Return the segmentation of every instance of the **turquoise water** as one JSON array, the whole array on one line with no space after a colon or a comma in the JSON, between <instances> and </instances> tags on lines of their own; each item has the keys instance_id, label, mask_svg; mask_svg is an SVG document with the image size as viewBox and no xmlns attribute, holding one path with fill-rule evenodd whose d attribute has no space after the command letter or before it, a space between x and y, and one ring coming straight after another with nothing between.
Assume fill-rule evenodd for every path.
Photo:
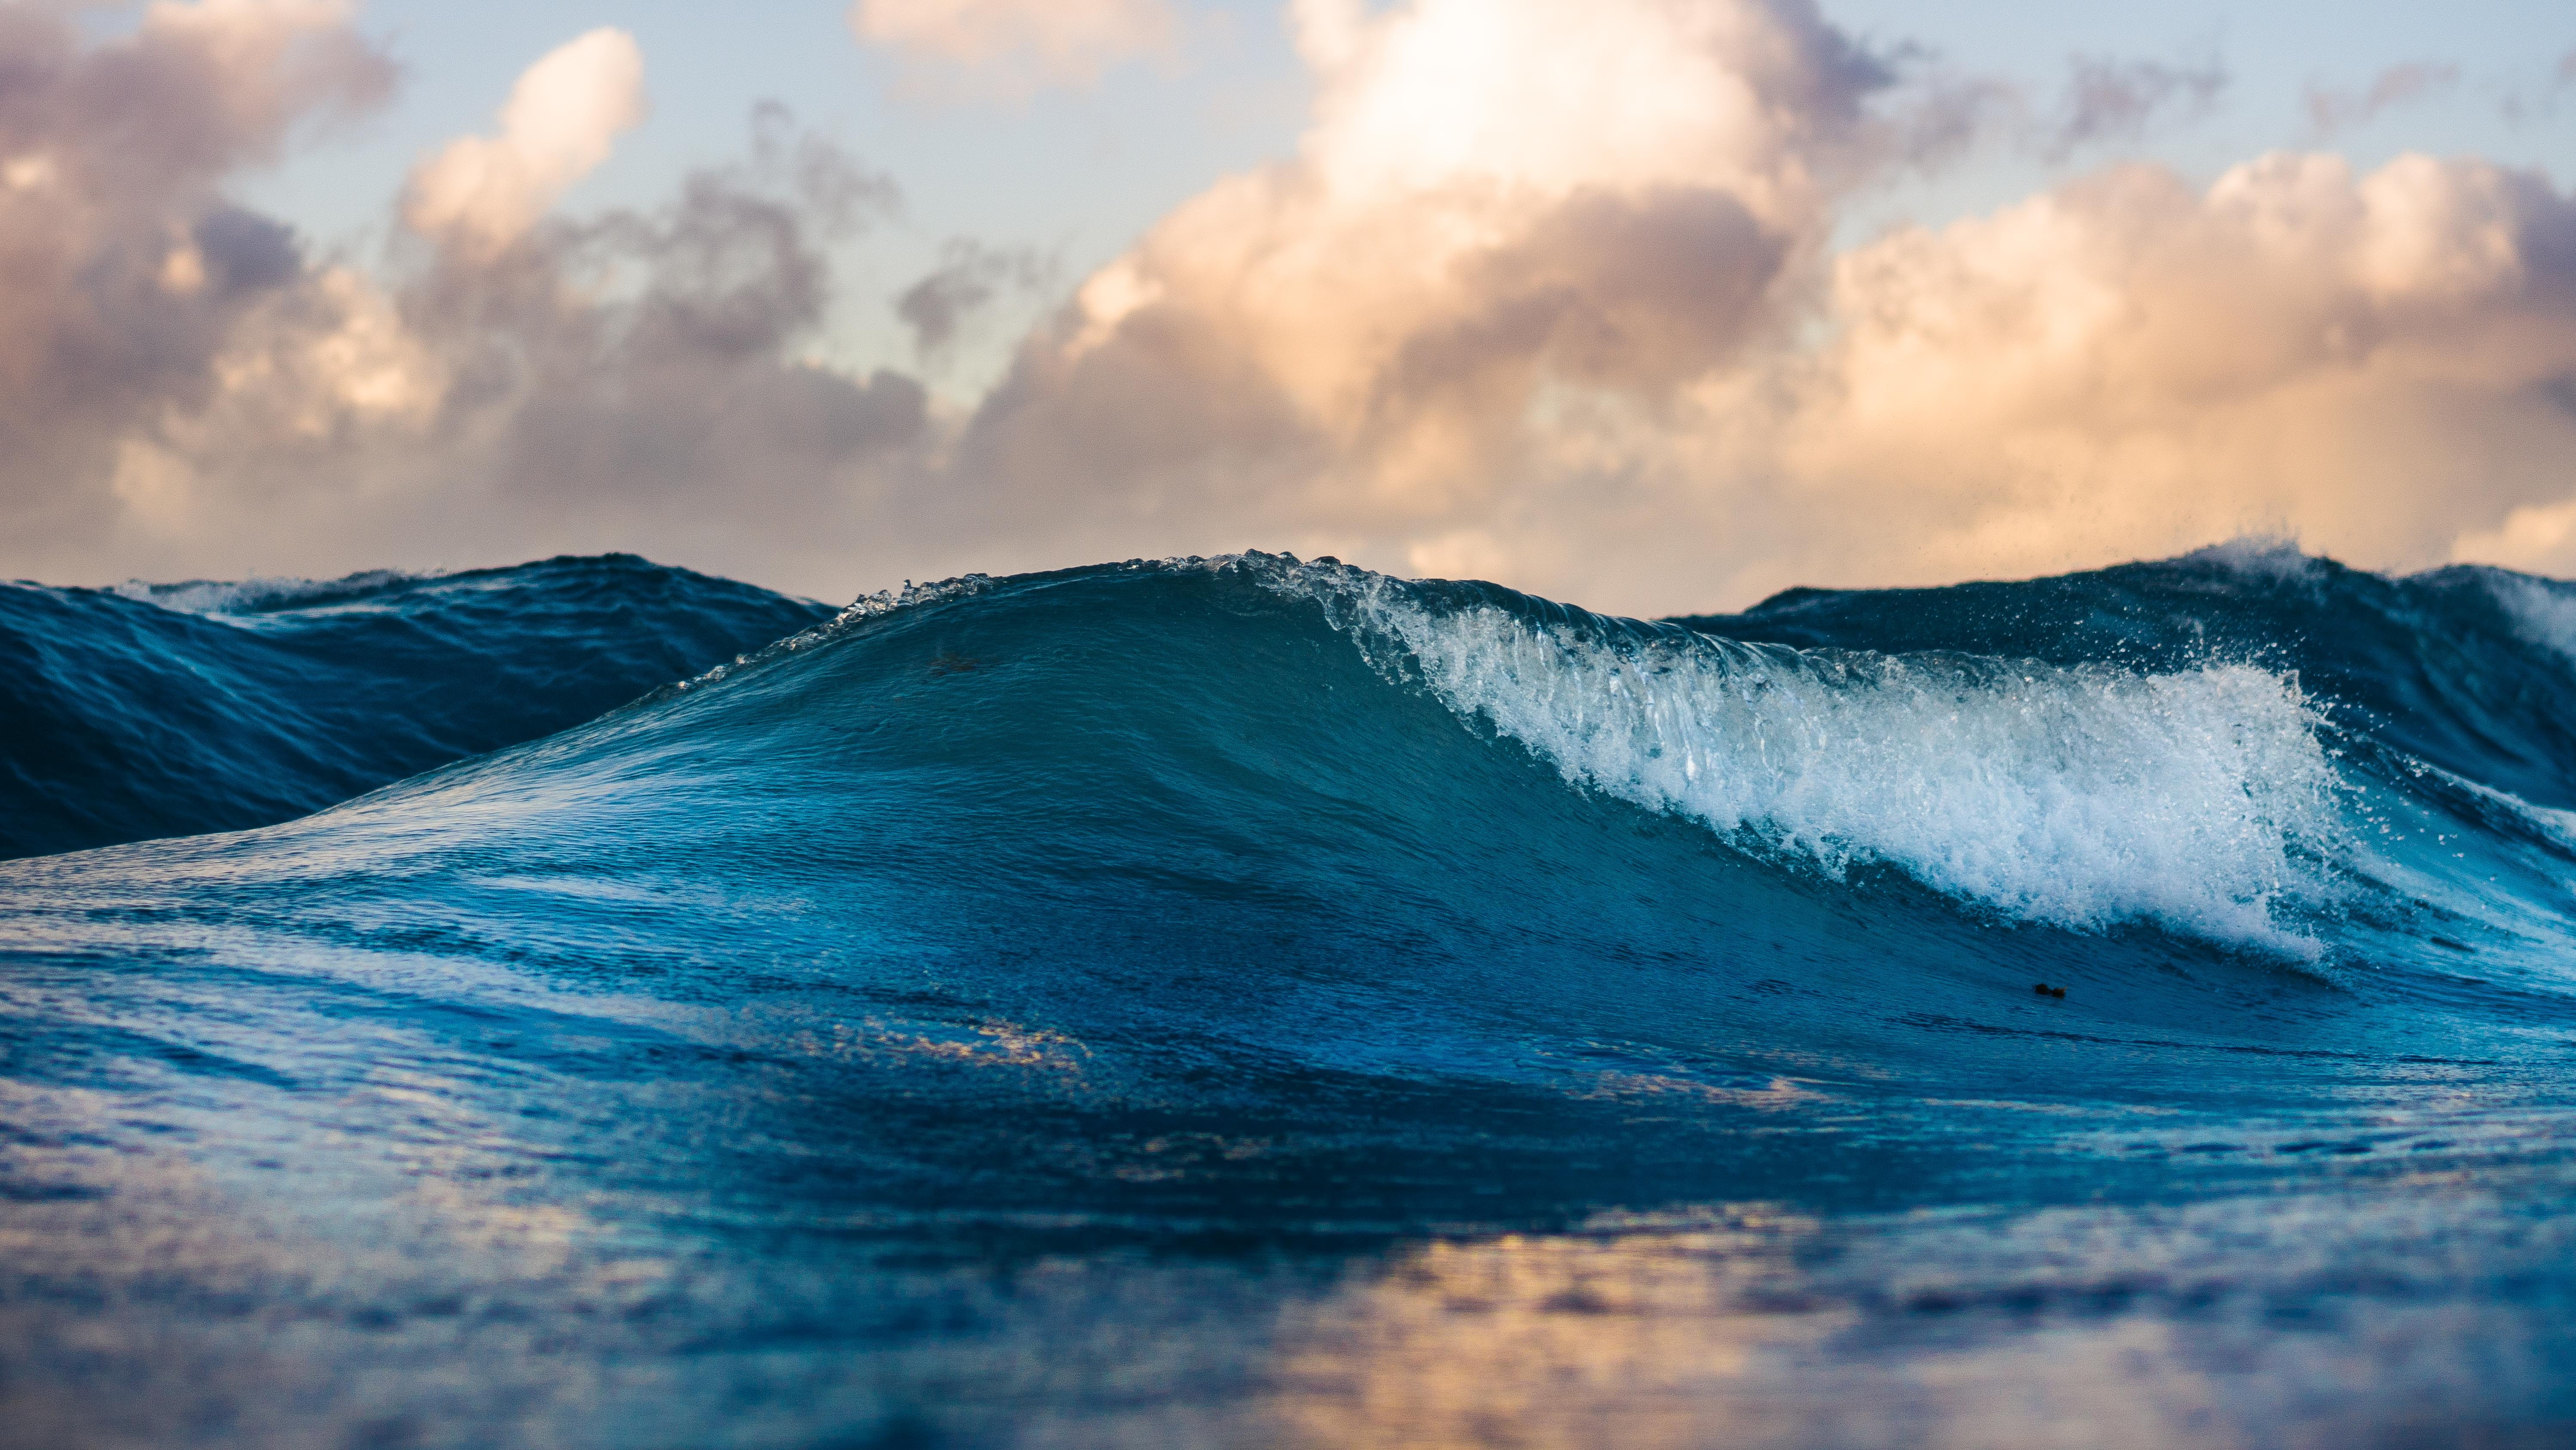
<instances>
[{"instance_id":1,"label":"turquoise water","mask_svg":"<svg viewBox=\"0 0 2576 1450\"><path fill-rule=\"evenodd\" d=\"M0 862L0 1438L23 1444L1097 1445L2548 1445L2576 1436L2576 962L2568 919L2576 870L2576 587L2478 569L2395 580L2242 546L2063 580L1878 594L1792 593L1745 615L1641 624L1510 593L1257 555L958 580L782 622L782 642L553 734L542 684L498 686L474 653L586 660L631 612L538 618L558 580L494 576L531 602L345 719L363 741L450 697L513 700L522 739L283 823ZM189 727L232 797L281 800L256 697ZM293 594L264 627L202 601L160 649L184 673L209 629L290 645L321 597ZM150 704L65 687L51 727L68 740L134 729ZM372 607L399 620L436 582L385 579ZM741 591L728 620L805 607ZM71 620L97 596L29 590Z\"/></svg>"}]
</instances>

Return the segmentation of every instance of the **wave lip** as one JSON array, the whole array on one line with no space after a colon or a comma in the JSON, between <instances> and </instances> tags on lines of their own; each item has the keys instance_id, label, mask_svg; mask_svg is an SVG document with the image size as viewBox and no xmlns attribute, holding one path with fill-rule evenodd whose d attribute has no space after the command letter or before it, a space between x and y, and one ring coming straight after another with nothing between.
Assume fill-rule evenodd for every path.
<instances>
[{"instance_id":1,"label":"wave lip","mask_svg":"<svg viewBox=\"0 0 2576 1450\"><path fill-rule=\"evenodd\" d=\"M2145 921L2212 940L2314 961L2324 948L2299 922L2334 899L2347 787L2327 754L2321 713L2292 678L2246 664L2216 664L2159 674L1961 655L1802 651L1555 610L1551 618L1481 600L1441 607L1426 590L1356 571L1307 569L1290 586L1336 599L1334 615L1387 669L1412 673L1453 711L1521 743L1577 785L1706 825L1740 847L1842 878L1857 864L1885 863L1942 892L2015 920L2092 931Z\"/></svg>"},{"instance_id":2,"label":"wave lip","mask_svg":"<svg viewBox=\"0 0 2576 1450\"><path fill-rule=\"evenodd\" d=\"M397 570L369 570L331 580L259 576L236 581L200 580L160 583L133 578L111 588L115 595L182 613L214 616L249 615L327 605L398 591L406 586L434 582L443 576L439 571L416 573Z\"/></svg>"}]
</instances>

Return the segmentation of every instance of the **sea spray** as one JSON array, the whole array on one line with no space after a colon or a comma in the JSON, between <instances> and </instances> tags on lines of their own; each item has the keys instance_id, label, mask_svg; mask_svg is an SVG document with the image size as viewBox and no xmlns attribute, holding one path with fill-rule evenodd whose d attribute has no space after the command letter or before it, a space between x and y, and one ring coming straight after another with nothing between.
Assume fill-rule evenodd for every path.
<instances>
[{"instance_id":1,"label":"sea spray","mask_svg":"<svg viewBox=\"0 0 2576 1450\"><path fill-rule=\"evenodd\" d=\"M1536 616L1483 601L1434 606L1420 589L1357 571L1322 569L1279 575L1282 585L1332 599L1330 614L1385 670L1412 675L1455 711L1525 745L1572 782L1649 808L1695 819L1747 849L1817 867L1837 880L1862 861L1891 864L1931 886L2015 919L2094 931L2137 921L2313 961L2324 947L2300 922L2333 904L2348 788L2328 756L2320 713L2292 678L2247 665L2213 665L2165 674L1943 654L1896 656L1764 646L1567 612Z\"/></svg>"}]
</instances>

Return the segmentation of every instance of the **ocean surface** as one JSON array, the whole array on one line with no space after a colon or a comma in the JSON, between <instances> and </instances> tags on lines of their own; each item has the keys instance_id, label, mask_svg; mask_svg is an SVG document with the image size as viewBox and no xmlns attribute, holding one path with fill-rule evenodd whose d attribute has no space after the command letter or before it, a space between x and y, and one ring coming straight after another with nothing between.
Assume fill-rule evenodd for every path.
<instances>
[{"instance_id":1,"label":"ocean surface","mask_svg":"<svg viewBox=\"0 0 2576 1450\"><path fill-rule=\"evenodd\" d=\"M574 726L651 690L830 617L824 606L622 555L423 577L377 572L335 581L253 580L78 590L0 585L0 859L62 852L144 838L246 828L284 821L435 766Z\"/></svg>"},{"instance_id":2,"label":"ocean surface","mask_svg":"<svg viewBox=\"0 0 2576 1450\"><path fill-rule=\"evenodd\" d=\"M0 994L0 1443L12 1446L929 1446L2536 1447L2576 1443L2576 586L2476 567L2392 579L2252 542L2062 579L1910 591L1792 591L1743 614L1639 623L1511 592L1259 554L953 580L825 608L624 558L333 583L1 589Z\"/></svg>"}]
</instances>

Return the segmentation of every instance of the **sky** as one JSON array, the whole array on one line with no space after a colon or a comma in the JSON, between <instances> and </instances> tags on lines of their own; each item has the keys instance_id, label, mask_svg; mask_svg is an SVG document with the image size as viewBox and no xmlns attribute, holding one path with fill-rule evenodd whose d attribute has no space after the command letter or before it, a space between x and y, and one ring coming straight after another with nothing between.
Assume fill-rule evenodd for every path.
<instances>
[{"instance_id":1,"label":"sky","mask_svg":"<svg viewBox=\"0 0 2576 1450\"><path fill-rule=\"evenodd\" d=\"M1768 0L915 0L707 5L206 0L135 7L0 0L0 573L59 583L461 567L616 548L835 601L905 580L1258 547L1334 556L1405 575L1475 576L1621 613L1739 608L1783 586L1933 583L2085 568L2260 532L2390 571L2465 560L2576 574L2576 13L2533 3L2065 5Z\"/></svg>"}]
</instances>

